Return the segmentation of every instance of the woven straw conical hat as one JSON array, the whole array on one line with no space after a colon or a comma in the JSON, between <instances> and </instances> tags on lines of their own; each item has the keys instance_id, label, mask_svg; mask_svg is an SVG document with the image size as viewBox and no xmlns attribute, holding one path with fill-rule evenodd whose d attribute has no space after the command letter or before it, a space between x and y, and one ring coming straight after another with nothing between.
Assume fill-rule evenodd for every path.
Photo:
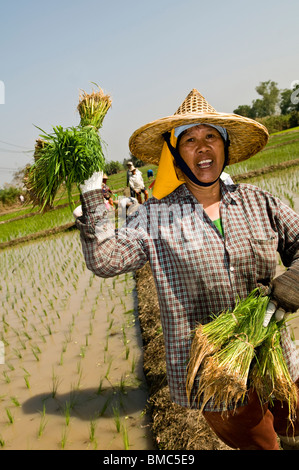
<instances>
[{"instance_id":1,"label":"woven straw conical hat","mask_svg":"<svg viewBox=\"0 0 299 470\"><path fill-rule=\"evenodd\" d=\"M236 114L230 114L220 113L216 111L196 89L193 89L186 98L178 109L173 115L162 118L149 123L141 127L134 132L130 138L129 143L130 150L133 155L142 161L158 165L164 141L163 134L179 126L195 123L210 124L218 125L226 128L230 139L229 156L229 165L249 158L257 153L266 145L269 136L266 128L256 121Z\"/></svg>"}]
</instances>

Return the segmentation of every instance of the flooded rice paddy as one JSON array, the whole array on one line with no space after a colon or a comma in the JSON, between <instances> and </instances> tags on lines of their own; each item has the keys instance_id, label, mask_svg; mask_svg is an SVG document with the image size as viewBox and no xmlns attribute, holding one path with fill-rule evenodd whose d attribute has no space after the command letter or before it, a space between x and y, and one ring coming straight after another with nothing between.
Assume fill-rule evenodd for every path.
<instances>
[{"instance_id":1,"label":"flooded rice paddy","mask_svg":"<svg viewBox=\"0 0 299 470\"><path fill-rule=\"evenodd\" d=\"M0 358L0 446L4 449L71 449L140 450L153 448L146 414L147 390L143 374L141 337L136 312L135 280L132 274L126 274L109 279L99 279L87 270L83 257L78 231L71 232L7 249L0 252L1 280L0 298L2 326L0 339L6 356Z\"/></svg>"}]
</instances>

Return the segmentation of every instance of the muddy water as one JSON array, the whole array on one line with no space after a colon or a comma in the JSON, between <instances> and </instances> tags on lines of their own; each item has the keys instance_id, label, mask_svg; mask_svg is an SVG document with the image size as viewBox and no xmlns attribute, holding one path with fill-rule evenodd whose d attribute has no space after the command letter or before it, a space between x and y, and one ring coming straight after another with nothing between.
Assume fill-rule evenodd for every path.
<instances>
[{"instance_id":1,"label":"muddy water","mask_svg":"<svg viewBox=\"0 0 299 470\"><path fill-rule=\"evenodd\" d=\"M136 316L136 303L135 282L131 273L107 280L94 277L84 266L79 239L76 231L46 241L36 242L0 252L0 263L4 268L6 281L1 281L0 302L2 309L1 339L5 347L5 361L0 366L0 442L3 449L67 449L140 450L153 448L147 417L144 412L148 397L142 366L142 347L139 326Z\"/></svg>"}]
</instances>

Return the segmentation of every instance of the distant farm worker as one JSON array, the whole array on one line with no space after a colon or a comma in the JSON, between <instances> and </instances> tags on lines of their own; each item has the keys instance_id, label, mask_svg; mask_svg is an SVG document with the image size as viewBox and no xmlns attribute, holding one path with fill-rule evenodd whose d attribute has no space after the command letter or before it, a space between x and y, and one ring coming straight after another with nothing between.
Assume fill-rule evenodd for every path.
<instances>
[{"instance_id":1,"label":"distant farm worker","mask_svg":"<svg viewBox=\"0 0 299 470\"><path fill-rule=\"evenodd\" d=\"M147 177L149 181L152 177L153 179L154 174L152 169L148 169L147 172Z\"/></svg>"},{"instance_id":2,"label":"distant farm worker","mask_svg":"<svg viewBox=\"0 0 299 470\"><path fill-rule=\"evenodd\" d=\"M244 299L258 286L275 302L272 314L280 318L287 312L295 312L299 307L299 216L279 199L255 186L244 184L227 184L220 178L227 165L243 161L260 151L267 144L268 134L266 128L254 120L233 114L218 113L194 88L174 115L159 119L141 127L134 132L129 143L131 153L146 163L159 165L152 197L135 211L124 228L116 233L107 217L101 191L101 174L95 175L81 187L83 216L78 218L76 223L81 232L82 247L88 269L103 278L137 270L150 263L157 290L166 351L167 376L171 397L174 402L185 407L200 408L196 395L197 381L190 402L186 392L187 369L193 332L198 325L211 321L211 314L234 308L237 298ZM277 402L274 395L269 403L260 403L255 391L250 388L244 401L235 403L236 409L226 409L212 398L204 406L203 415L218 437L232 448L246 450L280 450L280 445L299 449L299 409L290 426L287 398ZM281 341L287 366L294 382L298 384L299 359L286 326L281 333ZM282 275L276 276L277 252L287 268Z\"/></svg>"},{"instance_id":3,"label":"distant farm worker","mask_svg":"<svg viewBox=\"0 0 299 470\"><path fill-rule=\"evenodd\" d=\"M110 206L114 207L113 198L113 194L111 190L107 184L108 176L105 174L104 173L102 180L102 193L104 198L110 205Z\"/></svg>"},{"instance_id":4,"label":"distant farm worker","mask_svg":"<svg viewBox=\"0 0 299 470\"><path fill-rule=\"evenodd\" d=\"M130 196L134 198L136 197L135 191L131 188L129 182L130 178L132 175L132 168L134 168L133 162L132 161L128 161L127 164L127 188L129 185L130 189ZM141 176L142 178L142 174L141 171L137 168L136 169L136 174Z\"/></svg>"},{"instance_id":5,"label":"distant farm worker","mask_svg":"<svg viewBox=\"0 0 299 470\"><path fill-rule=\"evenodd\" d=\"M142 194L144 194L145 201L149 200L148 199L148 191L146 190L144 182L143 177L140 171L137 174L137 170L133 165L131 168L131 173L132 173L129 179L129 183L130 187L134 192L139 203L140 204L142 204Z\"/></svg>"}]
</instances>

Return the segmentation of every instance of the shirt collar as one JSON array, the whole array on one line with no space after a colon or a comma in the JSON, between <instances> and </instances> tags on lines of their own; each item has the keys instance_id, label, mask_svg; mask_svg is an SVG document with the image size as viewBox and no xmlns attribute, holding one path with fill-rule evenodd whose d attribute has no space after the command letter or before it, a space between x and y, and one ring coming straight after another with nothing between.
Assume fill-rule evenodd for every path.
<instances>
[{"instance_id":1,"label":"shirt collar","mask_svg":"<svg viewBox=\"0 0 299 470\"><path fill-rule=\"evenodd\" d=\"M232 185L227 185L221 180L220 179L221 193L221 199L226 205L231 204L237 204L239 199L239 197L236 190L238 186L234 184ZM187 184L181 184L175 191L177 194L185 200L188 199L194 202L194 201L198 203L198 202L191 192L189 190L186 185Z\"/></svg>"}]
</instances>

